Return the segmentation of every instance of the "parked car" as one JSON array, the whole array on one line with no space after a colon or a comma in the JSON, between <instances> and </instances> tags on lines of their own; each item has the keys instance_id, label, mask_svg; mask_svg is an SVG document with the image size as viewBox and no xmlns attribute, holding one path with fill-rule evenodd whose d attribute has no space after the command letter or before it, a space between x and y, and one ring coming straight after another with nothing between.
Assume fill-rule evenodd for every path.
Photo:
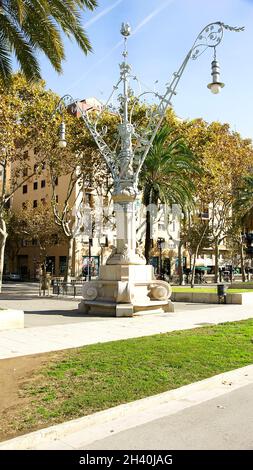
<instances>
[{"instance_id":1,"label":"parked car","mask_svg":"<svg viewBox=\"0 0 253 470\"><path fill-rule=\"evenodd\" d=\"M10 273L9 276L9 280L12 281L21 281L21 275L17 273Z\"/></svg>"}]
</instances>

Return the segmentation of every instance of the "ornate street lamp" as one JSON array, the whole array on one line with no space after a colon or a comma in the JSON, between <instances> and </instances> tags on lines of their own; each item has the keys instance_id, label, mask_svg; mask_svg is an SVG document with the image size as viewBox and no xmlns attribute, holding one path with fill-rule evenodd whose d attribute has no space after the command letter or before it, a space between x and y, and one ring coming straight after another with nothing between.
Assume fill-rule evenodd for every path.
<instances>
[{"instance_id":1,"label":"ornate street lamp","mask_svg":"<svg viewBox=\"0 0 253 470\"><path fill-rule=\"evenodd\" d=\"M65 148L67 144L65 136L65 123L63 120L60 125L59 134L59 140L58 144L60 148Z\"/></svg>"},{"instance_id":2,"label":"ornate street lamp","mask_svg":"<svg viewBox=\"0 0 253 470\"><path fill-rule=\"evenodd\" d=\"M212 82L206 86L211 90L211 91L213 94L217 94L221 91L219 90L225 86L224 83L220 82L220 67L218 62L216 59L216 48L214 48L214 59L211 64L212 73L211 71L212 78Z\"/></svg>"},{"instance_id":3,"label":"ornate street lamp","mask_svg":"<svg viewBox=\"0 0 253 470\"><path fill-rule=\"evenodd\" d=\"M120 76L106 104L100 112L95 116L87 110L82 109L70 95L66 95L59 101L58 110L66 107L78 112L84 121L109 169L114 183L113 199L116 217L117 243L107 261L105 266L101 266L99 280L86 283L83 292L83 301L79 308L86 312L112 312L117 316L130 316L139 311L173 310L173 306L169 300L171 290L169 284L161 280L154 280L153 267L145 264L145 259L136 245L136 229L135 204L138 193L139 176L146 157L165 116L167 109L172 106L172 99L176 92L177 86L190 59L196 60L205 50L214 49L214 59L212 63L212 83L207 86L216 94L224 84L220 82L219 73L219 66L216 60L216 48L222 40L224 30L240 32L245 28L230 27L221 22L215 22L208 25L201 31L178 70L173 76L171 81L167 86L164 94L149 91L140 93L135 99L129 100L129 85L130 79L138 81L137 77L132 75L131 67L127 60L128 54L127 41L131 33L131 29L129 23L122 23L121 32L124 39L123 61L120 65ZM100 119L109 106L111 99L122 84L121 105L119 115L118 135L120 144L119 151L117 145L113 150L106 141L107 129L103 128L99 130ZM139 130L136 125L132 122L135 106L142 97L152 94L158 101L158 105L150 107L146 129ZM60 146L65 148L66 144L64 121L60 129Z\"/></svg>"},{"instance_id":4,"label":"ornate street lamp","mask_svg":"<svg viewBox=\"0 0 253 470\"><path fill-rule=\"evenodd\" d=\"M164 247L165 240L166 239L162 237L158 237L157 240L157 245L159 252L159 279L163 279L163 274L162 257L162 251Z\"/></svg>"}]
</instances>

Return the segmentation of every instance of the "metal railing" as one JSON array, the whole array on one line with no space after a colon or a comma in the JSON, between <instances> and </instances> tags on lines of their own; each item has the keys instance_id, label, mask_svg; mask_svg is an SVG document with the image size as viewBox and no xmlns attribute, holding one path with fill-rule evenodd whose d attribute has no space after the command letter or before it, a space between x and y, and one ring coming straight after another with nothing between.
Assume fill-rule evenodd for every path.
<instances>
[{"instance_id":1,"label":"metal railing","mask_svg":"<svg viewBox=\"0 0 253 470\"><path fill-rule=\"evenodd\" d=\"M52 288L53 294L58 295L56 296L63 295L67 295L75 297L77 296L81 296L82 294L82 288L86 281L84 280L74 280L70 282L66 282L61 280L53 280L52 283Z\"/></svg>"}]
</instances>

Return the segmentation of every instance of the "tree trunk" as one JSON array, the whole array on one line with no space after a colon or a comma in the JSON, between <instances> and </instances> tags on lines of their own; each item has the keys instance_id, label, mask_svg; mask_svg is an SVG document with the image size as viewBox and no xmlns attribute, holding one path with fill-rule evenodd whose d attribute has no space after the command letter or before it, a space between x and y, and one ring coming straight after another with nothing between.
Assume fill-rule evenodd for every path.
<instances>
[{"instance_id":1,"label":"tree trunk","mask_svg":"<svg viewBox=\"0 0 253 470\"><path fill-rule=\"evenodd\" d=\"M208 225L206 225L204 229L198 244L197 245L196 249L194 253L193 266L192 271L191 284L191 288L195 287L194 286L195 280L195 276L196 262L199 252L201 246L205 235L208 227Z\"/></svg>"},{"instance_id":2,"label":"tree trunk","mask_svg":"<svg viewBox=\"0 0 253 470\"><path fill-rule=\"evenodd\" d=\"M182 259L182 248L183 244L182 240L179 241L178 250L178 269L179 281L179 285L182 285L183 281L183 276Z\"/></svg>"},{"instance_id":3,"label":"tree trunk","mask_svg":"<svg viewBox=\"0 0 253 470\"><path fill-rule=\"evenodd\" d=\"M73 238L69 238L68 241L68 251L67 264L67 268L65 274L65 282L69 283L71 281L72 273L73 254L74 252L73 247L74 249L74 240Z\"/></svg>"},{"instance_id":4,"label":"tree trunk","mask_svg":"<svg viewBox=\"0 0 253 470\"><path fill-rule=\"evenodd\" d=\"M193 260L192 270L191 277L191 288L194 288L195 278L196 262L196 261L198 254L198 250L194 253Z\"/></svg>"},{"instance_id":5,"label":"tree trunk","mask_svg":"<svg viewBox=\"0 0 253 470\"><path fill-rule=\"evenodd\" d=\"M215 273L214 282L216 283L218 282L219 270L219 244L218 240L215 240Z\"/></svg>"},{"instance_id":6,"label":"tree trunk","mask_svg":"<svg viewBox=\"0 0 253 470\"><path fill-rule=\"evenodd\" d=\"M8 235L7 232L6 228L6 224L3 218L1 216L0 221L0 293L2 290L2 281L4 265L4 259L6 240Z\"/></svg>"},{"instance_id":7,"label":"tree trunk","mask_svg":"<svg viewBox=\"0 0 253 470\"><path fill-rule=\"evenodd\" d=\"M145 252L146 264L149 264L151 248L152 248L151 231L151 214L149 209L147 207L146 214L146 226L145 245Z\"/></svg>"},{"instance_id":8,"label":"tree trunk","mask_svg":"<svg viewBox=\"0 0 253 470\"><path fill-rule=\"evenodd\" d=\"M244 258L244 250L243 241L241 241L240 244L240 256L241 270L242 278L242 282L245 282L246 280L246 276Z\"/></svg>"}]
</instances>

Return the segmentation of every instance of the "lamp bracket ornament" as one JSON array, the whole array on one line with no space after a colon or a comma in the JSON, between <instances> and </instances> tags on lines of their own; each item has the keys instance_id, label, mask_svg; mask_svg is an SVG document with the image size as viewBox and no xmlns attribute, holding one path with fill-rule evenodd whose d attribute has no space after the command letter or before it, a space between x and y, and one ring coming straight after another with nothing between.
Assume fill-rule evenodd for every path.
<instances>
[{"instance_id":1,"label":"lamp bracket ornament","mask_svg":"<svg viewBox=\"0 0 253 470\"><path fill-rule=\"evenodd\" d=\"M245 27L233 27L222 22L213 22L203 28L197 37L178 70L173 73L171 81L167 85L163 95L154 91L141 92L137 97L131 95L130 78L140 83L136 76L131 76L131 65L127 62L128 52L128 40L131 34L131 26L127 23L122 23L121 32L124 39L123 61L120 65L120 75L119 79L106 103L99 112L91 114L80 106L78 101L74 100L70 95L66 95L59 101L57 109L62 112L63 106L73 112L77 111L84 121L108 167L114 181L114 194L121 194L125 187L132 188L137 195L139 176L144 162L168 109L172 106L172 100L175 95L178 84L190 59L195 60L211 47L216 55L216 48L222 41L224 30L235 32L242 32ZM117 113L120 122L118 128L117 143L114 149L105 140L107 133L107 127L98 128L102 115L107 111L115 113L115 107L110 103L121 84L124 92L120 95L120 109ZM133 122L134 110L140 99L149 94L159 101L150 111L145 129L137 127ZM217 61L213 65L213 76L219 77L219 65ZM224 86L217 79L215 83Z\"/></svg>"}]
</instances>

